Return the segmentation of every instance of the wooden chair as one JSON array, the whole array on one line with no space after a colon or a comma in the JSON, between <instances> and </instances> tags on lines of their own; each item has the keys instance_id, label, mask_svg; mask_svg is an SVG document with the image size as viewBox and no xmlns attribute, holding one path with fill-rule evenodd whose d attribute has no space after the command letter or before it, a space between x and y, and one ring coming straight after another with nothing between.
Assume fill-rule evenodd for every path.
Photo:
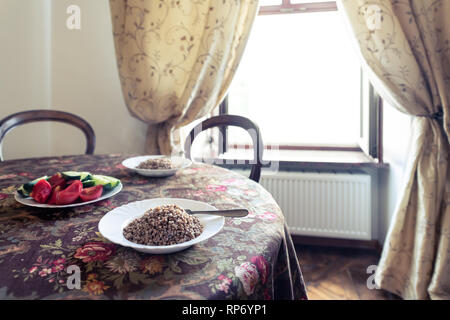
<instances>
[{"instance_id":1,"label":"wooden chair","mask_svg":"<svg viewBox=\"0 0 450 320\"><path fill-rule=\"evenodd\" d=\"M7 133L16 127L27 123L45 121L55 121L70 124L80 129L84 133L87 142L85 154L93 154L95 147L95 134L93 129L89 123L77 115L61 111L51 110L32 110L16 113L8 116L0 121L0 161L3 161L2 152L2 142Z\"/></svg>"},{"instance_id":2,"label":"wooden chair","mask_svg":"<svg viewBox=\"0 0 450 320\"><path fill-rule=\"evenodd\" d=\"M254 158L252 162L251 172L249 178L259 183L261 173L262 163L263 146L260 131L256 124L247 118L235 115L219 115L205 120L192 129L185 142L185 153L187 158L191 159L191 146L196 136L201 132L214 127L221 127L234 126L242 128L250 134L253 142ZM233 159L233 164L237 164L237 161Z\"/></svg>"}]
</instances>

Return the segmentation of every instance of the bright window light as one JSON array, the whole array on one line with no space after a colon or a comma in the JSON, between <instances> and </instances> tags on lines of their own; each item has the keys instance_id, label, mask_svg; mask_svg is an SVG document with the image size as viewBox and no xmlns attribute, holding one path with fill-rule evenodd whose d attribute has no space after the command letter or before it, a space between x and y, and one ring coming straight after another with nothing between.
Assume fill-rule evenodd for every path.
<instances>
[{"instance_id":1,"label":"bright window light","mask_svg":"<svg viewBox=\"0 0 450 320\"><path fill-rule=\"evenodd\" d=\"M360 111L360 65L341 16L337 11L311 13L260 15L256 19L242 60L230 88L228 98L229 113L245 116L256 122L261 130L265 144L279 145L326 146L356 146L359 137ZM247 141L242 134L229 132L229 144L241 144Z\"/></svg>"}]
</instances>

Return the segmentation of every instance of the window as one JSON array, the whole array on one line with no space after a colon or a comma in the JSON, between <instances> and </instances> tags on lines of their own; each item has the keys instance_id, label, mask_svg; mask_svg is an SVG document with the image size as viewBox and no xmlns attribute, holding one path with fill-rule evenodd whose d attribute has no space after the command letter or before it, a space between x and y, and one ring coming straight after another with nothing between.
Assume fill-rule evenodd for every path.
<instances>
[{"instance_id":1,"label":"window","mask_svg":"<svg viewBox=\"0 0 450 320\"><path fill-rule=\"evenodd\" d=\"M368 131L361 127L371 122L361 120L363 116L369 115L362 106L365 102L371 104L372 95L367 102L364 95L370 91L373 96L373 89L364 90L359 60L350 40L346 27L334 1L260 0L260 14L256 19L245 51L228 93L227 99L221 108L221 113L237 114L248 117L258 124L263 134L265 147L296 148L322 148L358 150ZM225 137L227 148L239 148L247 145L249 138L237 129L229 128ZM371 146L364 145L368 152L375 149L373 140ZM370 154L376 157L375 151Z\"/></svg>"}]
</instances>

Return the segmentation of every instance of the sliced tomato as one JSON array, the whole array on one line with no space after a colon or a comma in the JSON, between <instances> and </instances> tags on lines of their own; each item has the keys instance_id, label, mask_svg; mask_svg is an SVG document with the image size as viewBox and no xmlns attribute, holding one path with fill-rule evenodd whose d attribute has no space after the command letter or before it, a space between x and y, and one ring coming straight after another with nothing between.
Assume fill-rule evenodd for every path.
<instances>
[{"instance_id":1,"label":"sliced tomato","mask_svg":"<svg viewBox=\"0 0 450 320\"><path fill-rule=\"evenodd\" d=\"M48 200L47 203L48 204L56 204L56 197L57 193L59 193L62 189L62 187L60 186L55 186L57 187L53 188L51 195Z\"/></svg>"},{"instance_id":2,"label":"sliced tomato","mask_svg":"<svg viewBox=\"0 0 450 320\"><path fill-rule=\"evenodd\" d=\"M36 201L40 203L45 203L50 196L52 189L52 188L49 182L44 179L37 181L32 190L31 197Z\"/></svg>"},{"instance_id":3,"label":"sliced tomato","mask_svg":"<svg viewBox=\"0 0 450 320\"><path fill-rule=\"evenodd\" d=\"M66 180L63 178L62 174L58 172L47 180L51 185L52 187L52 189L54 189L58 186L61 186L61 188L64 188L66 184Z\"/></svg>"},{"instance_id":4,"label":"sliced tomato","mask_svg":"<svg viewBox=\"0 0 450 320\"><path fill-rule=\"evenodd\" d=\"M80 195L80 197L83 202L90 201L97 199L102 195L103 190L103 186L102 185L98 185L92 187L83 189Z\"/></svg>"},{"instance_id":5,"label":"sliced tomato","mask_svg":"<svg viewBox=\"0 0 450 320\"><path fill-rule=\"evenodd\" d=\"M82 186L82 182L78 180L77 180L72 183L65 189L56 193L56 204L59 205L65 205L74 203L80 196L81 192L83 188Z\"/></svg>"}]
</instances>

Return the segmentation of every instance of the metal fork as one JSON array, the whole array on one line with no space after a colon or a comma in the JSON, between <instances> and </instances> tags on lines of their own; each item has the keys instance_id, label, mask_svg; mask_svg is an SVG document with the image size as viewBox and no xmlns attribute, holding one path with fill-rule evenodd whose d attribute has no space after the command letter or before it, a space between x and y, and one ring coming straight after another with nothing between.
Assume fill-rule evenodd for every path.
<instances>
[{"instance_id":1,"label":"metal fork","mask_svg":"<svg viewBox=\"0 0 450 320\"><path fill-rule=\"evenodd\" d=\"M248 210L246 209L234 209L220 210L200 211L195 211L187 209L184 210L189 214L206 214L222 216L229 217L244 217L248 215Z\"/></svg>"}]
</instances>

